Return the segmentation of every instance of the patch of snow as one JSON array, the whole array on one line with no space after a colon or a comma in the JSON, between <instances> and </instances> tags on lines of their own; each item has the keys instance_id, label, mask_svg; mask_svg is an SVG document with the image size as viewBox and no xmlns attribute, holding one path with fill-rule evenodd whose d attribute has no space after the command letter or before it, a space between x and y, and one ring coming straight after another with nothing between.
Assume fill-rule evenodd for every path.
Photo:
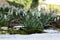
<instances>
[{"instance_id":1,"label":"patch of snow","mask_svg":"<svg viewBox=\"0 0 60 40\"><path fill-rule=\"evenodd\" d=\"M1 27L1 29L6 30L8 30L8 27Z\"/></svg>"},{"instance_id":2,"label":"patch of snow","mask_svg":"<svg viewBox=\"0 0 60 40\"><path fill-rule=\"evenodd\" d=\"M18 35L20 34L12 35L6 35L8 34L4 35L0 35L0 40L60 40L60 33L51 33L53 34L49 33L45 33L41 34L37 34L27 35Z\"/></svg>"},{"instance_id":3,"label":"patch of snow","mask_svg":"<svg viewBox=\"0 0 60 40\"><path fill-rule=\"evenodd\" d=\"M19 27L19 28L24 26L13 26L15 27Z\"/></svg>"},{"instance_id":4,"label":"patch of snow","mask_svg":"<svg viewBox=\"0 0 60 40\"><path fill-rule=\"evenodd\" d=\"M21 27L25 27L23 26L15 26L13 27L15 30L19 30Z\"/></svg>"},{"instance_id":5,"label":"patch of snow","mask_svg":"<svg viewBox=\"0 0 60 40\"><path fill-rule=\"evenodd\" d=\"M60 31L57 30L47 29L45 30L44 31L44 32L51 33L58 33Z\"/></svg>"}]
</instances>

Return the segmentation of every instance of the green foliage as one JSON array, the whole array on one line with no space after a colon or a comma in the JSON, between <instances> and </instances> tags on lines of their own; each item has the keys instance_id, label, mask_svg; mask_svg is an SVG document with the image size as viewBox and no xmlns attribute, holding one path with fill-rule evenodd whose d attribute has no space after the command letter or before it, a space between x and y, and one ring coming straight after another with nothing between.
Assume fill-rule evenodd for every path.
<instances>
[{"instance_id":1,"label":"green foliage","mask_svg":"<svg viewBox=\"0 0 60 40\"><path fill-rule=\"evenodd\" d=\"M17 8L11 6L3 5L0 7L0 27L5 26L9 26L12 20L16 19L17 17Z\"/></svg>"},{"instance_id":2,"label":"green foliage","mask_svg":"<svg viewBox=\"0 0 60 40\"><path fill-rule=\"evenodd\" d=\"M39 18L40 22L42 22L43 25L45 25L49 23L55 19L56 17L56 15L55 14L50 12L50 13L41 12L40 19ZM55 16L54 17L54 15L55 15Z\"/></svg>"},{"instance_id":3,"label":"green foliage","mask_svg":"<svg viewBox=\"0 0 60 40\"><path fill-rule=\"evenodd\" d=\"M31 8L36 8L38 5L38 0L33 0L32 3Z\"/></svg>"},{"instance_id":4,"label":"green foliage","mask_svg":"<svg viewBox=\"0 0 60 40\"><path fill-rule=\"evenodd\" d=\"M14 4L14 2L24 6L24 8L29 9L32 3L32 0L8 0L9 2L13 2Z\"/></svg>"},{"instance_id":5,"label":"green foliage","mask_svg":"<svg viewBox=\"0 0 60 40\"><path fill-rule=\"evenodd\" d=\"M20 34L21 31L22 34L25 33L29 34L34 33L39 33L43 32L44 28L44 25L46 25L52 21L56 16L54 12L50 11L52 12L49 13L44 10L39 11L35 9L31 9L27 11L28 10L24 9L20 8L21 9L11 6L4 6L4 5L0 7L0 27L5 26L10 26L11 25L11 21L18 18L21 19L22 23L24 27L22 27L22 30L18 30L17 32L17 30L13 30L12 28L12 30L8 30L8 33L13 34L17 34L15 33L19 34L18 33ZM19 21L18 20L18 22L19 22ZM23 32L22 33L22 31L23 31Z\"/></svg>"},{"instance_id":6,"label":"green foliage","mask_svg":"<svg viewBox=\"0 0 60 40\"><path fill-rule=\"evenodd\" d=\"M29 11L24 13L23 19L23 23L24 27L22 29L29 34L34 33L39 33L43 32L44 26L45 25L46 25L50 22L56 17L52 15L54 14L53 13L49 13L43 12L43 11L42 9L39 13L39 11L30 9Z\"/></svg>"}]
</instances>

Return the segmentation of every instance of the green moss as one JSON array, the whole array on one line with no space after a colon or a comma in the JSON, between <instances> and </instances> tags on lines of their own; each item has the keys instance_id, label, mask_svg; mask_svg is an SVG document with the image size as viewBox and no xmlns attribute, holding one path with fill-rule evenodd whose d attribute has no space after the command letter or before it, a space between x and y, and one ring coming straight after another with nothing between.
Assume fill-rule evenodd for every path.
<instances>
[{"instance_id":1,"label":"green moss","mask_svg":"<svg viewBox=\"0 0 60 40\"><path fill-rule=\"evenodd\" d=\"M6 34L6 32L1 30L0 29L0 34Z\"/></svg>"},{"instance_id":2,"label":"green moss","mask_svg":"<svg viewBox=\"0 0 60 40\"><path fill-rule=\"evenodd\" d=\"M7 33L12 34L26 34L26 32L18 30L7 30Z\"/></svg>"}]
</instances>

